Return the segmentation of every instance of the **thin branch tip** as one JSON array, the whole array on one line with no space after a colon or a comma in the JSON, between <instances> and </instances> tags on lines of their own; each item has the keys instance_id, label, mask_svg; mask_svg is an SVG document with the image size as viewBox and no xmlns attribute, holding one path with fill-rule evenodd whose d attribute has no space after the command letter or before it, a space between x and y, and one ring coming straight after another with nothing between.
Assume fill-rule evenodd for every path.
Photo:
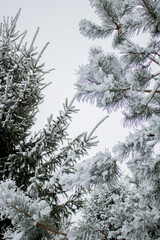
<instances>
[{"instance_id":1,"label":"thin branch tip","mask_svg":"<svg viewBox=\"0 0 160 240\"><path fill-rule=\"evenodd\" d=\"M89 140L95 131L101 124L102 123L108 118L109 118L109 115L106 116L98 122L94 128L92 130L86 139L87 139L87 142Z\"/></svg>"}]
</instances>

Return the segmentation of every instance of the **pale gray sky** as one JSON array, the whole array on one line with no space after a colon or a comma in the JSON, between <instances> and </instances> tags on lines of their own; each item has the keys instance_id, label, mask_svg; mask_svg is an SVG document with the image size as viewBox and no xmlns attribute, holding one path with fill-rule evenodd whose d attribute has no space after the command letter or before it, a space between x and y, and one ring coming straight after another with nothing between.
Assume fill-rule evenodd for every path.
<instances>
[{"instance_id":1,"label":"pale gray sky","mask_svg":"<svg viewBox=\"0 0 160 240\"><path fill-rule=\"evenodd\" d=\"M28 0L1 0L0 15L2 22L3 16L15 16L20 7L22 9L20 17L18 21L17 27L21 32L27 29L28 32L26 40L30 43L38 26L41 28L35 44L39 50L49 41L50 43L42 59L46 65L46 69L55 68L55 70L48 75L46 75L46 82L52 82L52 85L45 89L44 93L45 95L44 103L39 107L40 111L37 116L37 121L34 129L37 130L45 125L47 117L52 113L55 117L62 106L62 105L66 97L71 100L74 94L75 94L74 85L76 81L76 76L75 72L81 64L87 64L88 53L89 47L95 45L103 45L106 51L111 51L110 42L106 40L92 41L85 38L80 34L78 23L83 18L91 19L94 21L99 21L93 10L89 5L89 0ZM96 133L100 142L98 146L90 151L90 156L94 155L97 151L104 151L105 147L110 149L119 141L124 140L124 136L128 133L128 130L122 128L121 123L122 115L113 113L96 131ZM107 113L107 112L97 108L93 105L85 103L80 103L76 102L77 107L81 109L81 111L73 117L73 123L71 124L70 131L72 138L84 131L91 131L98 121L102 119Z\"/></svg>"}]
</instances>

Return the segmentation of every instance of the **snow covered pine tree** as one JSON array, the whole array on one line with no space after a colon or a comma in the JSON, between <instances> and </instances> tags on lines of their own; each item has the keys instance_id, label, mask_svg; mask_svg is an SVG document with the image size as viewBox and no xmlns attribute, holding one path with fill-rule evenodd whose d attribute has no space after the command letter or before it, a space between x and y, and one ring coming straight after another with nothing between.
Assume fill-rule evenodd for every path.
<instances>
[{"instance_id":1,"label":"snow covered pine tree","mask_svg":"<svg viewBox=\"0 0 160 240\"><path fill-rule=\"evenodd\" d=\"M81 207L82 203L81 199L81 195L78 191L69 196L66 189L60 181L63 174L68 174L73 171L75 162L82 156L87 153L87 149L96 144L92 137L86 137L86 134L82 134L73 140L67 140L67 131L71 118L71 114L77 111L73 105L73 100L70 104L66 101L63 111L60 111L59 115L55 121L50 117L46 126L35 135L31 135L30 130L34 123L37 110L44 97L42 91L46 85L43 81L44 75L51 71L44 71L44 64L40 64L40 59L48 44L48 42L39 54L35 53L34 43L38 33L37 31L30 46L23 44L26 33L26 31L21 34L16 31L16 23L20 13L19 11L14 19L4 18L4 22L0 25L0 181L0 239L12 239L16 240L21 239L29 240L52 239L66 239L66 230L69 223L69 216Z\"/></svg>"},{"instance_id":2,"label":"snow covered pine tree","mask_svg":"<svg viewBox=\"0 0 160 240\"><path fill-rule=\"evenodd\" d=\"M91 39L112 37L112 45L115 50L113 54L106 53L99 47L90 48L88 64L81 67L78 72L77 91L77 98L97 103L97 107L105 109L110 112L121 108L124 114L124 124L139 125L139 129L127 137L125 143L118 143L113 149L114 157L108 157L108 151L103 154L96 155L93 161L88 162L90 170L96 170L91 172L83 186L87 186L91 183L98 184L100 190L94 190L91 194L91 200L86 204L85 213L74 234L73 239L78 239L113 240L118 239L133 240L147 240L160 239L160 153L159 149L160 139L160 42L159 38L160 34L160 0L90 0L90 4L94 9L101 21L100 25L94 23L85 19L80 22L80 32L86 37ZM116 182L110 181L102 166L106 155L106 166L108 162L111 168L119 162L126 161L131 173L129 180L120 179ZM77 172L82 171L83 166L77 168ZM138 35L140 39L140 44L136 43ZM88 170L87 160L83 164ZM143 40L147 35L147 41L145 45ZM102 183L99 182L100 170ZM118 176L115 170L113 171L113 175Z\"/></svg>"}]
</instances>

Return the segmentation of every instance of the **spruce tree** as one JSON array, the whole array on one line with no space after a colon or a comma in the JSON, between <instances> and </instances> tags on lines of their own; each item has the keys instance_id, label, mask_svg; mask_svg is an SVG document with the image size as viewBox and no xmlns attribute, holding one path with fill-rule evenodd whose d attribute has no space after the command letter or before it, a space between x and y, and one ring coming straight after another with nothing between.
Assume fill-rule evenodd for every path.
<instances>
[{"instance_id":1,"label":"spruce tree","mask_svg":"<svg viewBox=\"0 0 160 240\"><path fill-rule=\"evenodd\" d=\"M113 53L107 53L100 47L94 47L90 48L88 63L80 67L78 72L77 89L77 99L84 100L97 103L97 107L105 109L110 113L119 109L124 113L124 126L131 125L136 129L127 137L125 142L117 144L113 149L113 157L115 164L125 161L130 171L130 175L127 180L120 176L121 180L117 180L117 184L122 181L124 188L118 187L120 193L114 194L115 183L108 181L106 176L106 182L103 181L100 187L98 182L93 183L101 189L95 193L91 191L91 200L85 206L83 219L74 232L74 239L111 239L117 239L134 240L143 239L147 240L160 239L160 154L159 150L160 134L160 63L160 2L157 0L114 0L89 0L90 4L95 10L95 12L101 20L101 24L97 24L85 19L80 22L80 32L84 36L94 40L100 38L105 39L109 37L112 39ZM96 170L89 175L87 182L92 183L94 179L98 179ZM104 164L104 157L101 156L102 162L99 160L98 168ZM102 167L98 175L102 177L105 169ZM113 203L108 205L108 196L111 196ZM95 214L97 207L100 217L97 219ZM88 162L86 159L84 166L88 169ZM137 37L141 39L139 45L137 42ZM147 38L146 44L144 44L143 38ZM77 174L81 172L79 167ZM99 228L99 232L95 231Z\"/></svg>"},{"instance_id":2,"label":"spruce tree","mask_svg":"<svg viewBox=\"0 0 160 240\"><path fill-rule=\"evenodd\" d=\"M20 33L16 29L16 25L20 12L20 10L14 19L4 18L4 22L0 25L0 146L0 229L0 239L23 239L27 240L54 239L66 239L67 235L66 231L70 223L70 218L71 214L76 212L82 205L81 193L78 191L68 193L67 189L61 181L62 176L74 172L74 166L77 160L87 153L87 149L96 144L91 135L88 137L86 133L81 134L74 139L68 140L68 136L67 129L71 121L72 114L78 112L73 104L73 100L70 104L67 99L60 114L54 121L52 114L48 119L47 124L38 133L32 134L30 129L35 123L35 118L39 105L44 99L42 89L48 85L44 83L44 77L49 71L44 70L44 65L39 61L48 44L48 42L39 54L36 51L34 45L39 29L37 31L30 45L24 42L26 32Z\"/></svg>"}]
</instances>

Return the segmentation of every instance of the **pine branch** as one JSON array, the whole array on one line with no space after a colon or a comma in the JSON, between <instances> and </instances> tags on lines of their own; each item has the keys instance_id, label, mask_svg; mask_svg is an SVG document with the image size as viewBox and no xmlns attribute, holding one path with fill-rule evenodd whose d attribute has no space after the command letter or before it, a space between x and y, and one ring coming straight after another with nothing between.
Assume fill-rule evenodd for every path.
<instances>
[{"instance_id":1,"label":"pine branch","mask_svg":"<svg viewBox=\"0 0 160 240\"><path fill-rule=\"evenodd\" d=\"M144 52L138 52L140 53L136 52L128 51L130 52L126 52L129 54L134 55L143 55L147 53ZM157 64L159 67L160 64L154 57L150 56L145 56L148 58L153 62ZM131 42L130 41L130 43L131 43ZM156 53L155 52L155 54L156 54Z\"/></svg>"},{"instance_id":2,"label":"pine branch","mask_svg":"<svg viewBox=\"0 0 160 240\"><path fill-rule=\"evenodd\" d=\"M10 35L11 36L14 32L18 18L19 18L21 11L21 7L13 20L11 24Z\"/></svg>"},{"instance_id":3,"label":"pine branch","mask_svg":"<svg viewBox=\"0 0 160 240\"><path fill-rule=\"evenodd\" d=\"M152 93L150 98L147 102L145 106L146 109L149 103L150 103L154 96L156 92L160 85L160 84L156 84L158 85L156 86L155 87L152 91L151 93Z\"/></svg>"},{"instance_id":4,"label":"pine branch","mask_svg":"<svg viewBox=\"0 0 160 240\"><path fill-rule=\"evenodd\" d=\"M105 71L100 61L98 61L98 65L105 74L108 75L108 72Z\"/></svg>"},{"instance_id":5,"label":"pine branch","mask_svg":"<svg viewBox=\"0 0 160 240\"><path fill-rule=\"evenodd\" d=\"M158 20L157 19L155 15L151 10L145 1L146 0L141 0L147 9L150 14L154 19L154 20Z\"/></svg>"},{"instance_id":6,"label":"pine branch","mask_svg":"<svg viewBox=\"0 0 160 240\"><path fill-rule=\"evenodd\" d=\"M124 38L128 43L133 45L133 42L129 39L127 37L125 33L123 31L122 33L121 26L121 25L116 22L110 14L107 9L103 2L103 0L100 0L101 4L102 4L105 11L109 18L110 17L111 18L113 23L116 27L115 30L117 30L120 36L122 36L122 38Z\"/></svg>"},{"instance_id":7,"label":"pine branch","mask_svg":"<svg viewBox=\"0 0 160 240\"><path fill-rule=\"evenodd\" d=\"M97 126L95 126L87 137L86 140L88 141L91 137L95 131L103 121L107 119L109 116L108 115L106 116L95 125Z\"/></svg>"},{"instance_id":8,"label":"pine branch","mask_svg":"<svg viewBox=\"0 0 160 240\"><path fill-rule=\"evenodd\" d=\"M65 233L59 232L47 227L42 224L38 222L37 221L36 226L38 226L47 230L56 234L63 235L63 236L67 236L67 234ZM31 216L27 213L12 205L9 206L13 208L14 208L14 209L23 214L27 217L31 219L32 221L36 222L36 220Z\"/></svg>"},{"instance_id":9,"label":"pine branch","mask_svg":"<svg viewBox=\"0 0 160 240\"><path fill-rule=\"evenodd\" d=\"M108 238L104 231L97 228L96 231L101 233L106 237L102 240L108 240Z\"/></svg>"},{"instance_id":10,"label":"pine branch","mask_svg":"<svg viewBox=\"0 0 160 240\"><path fill-rule=\"evenodd\" d=\"M32 51L34 43L39 31L39 27L38 27L36 32L34 36L30 46L29 49L31 51Z\"/></svg>"},{"instance_id":11,"label":"pine branch","mask_svg":"<svg viewBox=\"0 0 160 240\"><path fill-rule=\"evenodd\" d=\"M24 39L27 33L27 30L23 32L19 37L21 37L22 35L22 37L17 47L18 52Z\"/></svg>"},{"instance_id":12,"label":"pine branch","mask_svg":"<svg viewBox=\"0 0 160 240\"><path fill-rule=\"evenodd\" d=\"M2 104L6 104L5 103L1 98L0 101Z\"/></svg>"},{"instance_id":13,"label":"pine branch","mask_svg":"<svg viewBox=\"0 0 160 240\"><path fill-rule=\"evenodd\" d=\"M159 66L160 66L160 63L157 61L152 57L148 57L148 58Z\"/></svg>"},{"instance_id":14,"label":"pine branch","mask_svg":"<svg viewBox=\"0 0 160 240\"><path fill-rule=\"evenodd\" d=\"M141 90L135 89L131 89L130 87L128 88L115 90L113 89L110 90L110 92L121 92L119 91L123 92L131 90L132 91L141 92L150 93L153 91L149 89ZM155 93L160 93L160 90L156 90Z\"/></svg>"},{"instance_id":15,"label":"pine branch","mask_svg":"<svg viewBox=\"0 0 160 240\"><path fill-rule=\"evenodd\" d=\"M102 0L100 0L101 4L102 4L105 11L109 18L111 18L113 23L116 27L117 30L119 31L121 27L122 26L118 24L110 14Z\"/></svg>"},{"instance_id":16,"label":"pine branch","mask_svg":"<svg viewBox=\"0 0 160 240\"><path fill-rule=\"evenodd\" d=\"M153 18L156 22L157 21L157 17L156 16L151 10L147 4L145 0L141 0L147 9L149 13ZM158 24L160 23L157 23L156 26L156 31L159 32Z\"/></svg>"},{"instance_id":17,"label":"pine branch","mask_svg":"<svg viewBox=\"0 0 160 240\"><path fill-rule=\"evenodd\" d=\"M49 44L49 42L47 42L43 48L38 56L38 57L36 61L35 66L36 66L38 62L42 56L42 55L46 49Z\"/></svg>"},{"instance_id":18,"label":"pine branch","mask_svg":"<svg viewBox=\"0 0 160 240\"><path fill-rule=\"evenodd\" d=\"M75 100L76 98L76 94L72 99L70 103L69 104L68 109L71 108L71 107ZM68 103L67 100L66 98L66 103Z\"/></svg>"},{"instance_id":19,"label":"pine branch","mask_svg":"<svg viewBox=\"0 0 160 240\"><path fill-rule=\"evenodd\" d=\"M8 101L7 100L8 90L10 82L8 78L6 82L6 87L4 97L4 102Z\"/></svg>"}]
</instances>

